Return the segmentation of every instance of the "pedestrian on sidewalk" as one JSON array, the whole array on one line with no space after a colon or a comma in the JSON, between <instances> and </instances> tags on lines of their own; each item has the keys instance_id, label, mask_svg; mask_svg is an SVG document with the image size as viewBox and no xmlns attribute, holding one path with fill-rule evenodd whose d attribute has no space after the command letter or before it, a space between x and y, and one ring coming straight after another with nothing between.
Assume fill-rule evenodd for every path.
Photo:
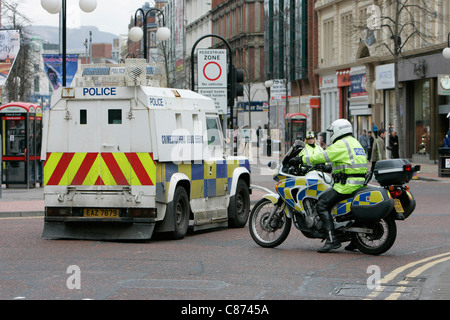
<instances>
[{"instance_id":1,"label":"pedestrian on sidewalk","mask_svg":"<svg viewBox=\"0 0 450 320\"><path fill-rule=\"evenodd\" d=\"M381 128L378 132L378 136L374 143L372 147L372 153L371 160L372 162L371 171L374 172L375 165L377 161L384 160L386 159L386 151L385 144L386 130Z\"/></svg>"},{"instance_id":2,"label":"pedestrian on sidewalk","mask_svg":"<svg viewBox=\"0 0 450 320\"><path fill-rule=\"evenodd\" d=\"M326 133L324 132L320 132L318 135L318 143L320 147L324 150L326 150L327 147L326 142Z\"/></svg>"},{"instance_id":3,"label":"pedestrian on sidewalk","mask_svg":"<svg viewBox=\"0 0 450 320\"><path fill-rule=\"evenodd\" d=\"M446 148L450 148L450 127L449 130L443 141L443 147Z\"/></svg>"},{"instance_id":4,"label":"pedestrian on sidewalk","mask_svg":"<svg viewBox=\"0 0 450 320\"><path fill-rule=\"evenodd\" d=\"M389 148L387 148L391 151L391 155L393 159L397 159L400 158L399 155L399 140L397 134L396 136L396 131L393 131L390 136L389 139Z\"/></svg>"},{"instance_id":5,"label":"pedestrian on sidewalk","mask_svg":"<svg viewBox=\"0 0 450 320\"><path fill-rule=\"evenodd\" d=\"M365 130L363 130L362 134L359 138L358 140L361 145L362 146L364 150L366 155L368 154L368 147L370 143L370 140L368 136L367 135L367 131Z\"/></svg>"},{"instance_id":6,"label":"pedestrian on sidewalk","mask_svg":"<svg viewBox=\"0 0 450 320\"><path fill-rule=\"evenodd\" d=\"M368 133L369 141L367 157L370 162L371 158L372 152L372 147L374 142L374 138L372 134L372 131L369 131Z\"/></svg>"}]
</instances>

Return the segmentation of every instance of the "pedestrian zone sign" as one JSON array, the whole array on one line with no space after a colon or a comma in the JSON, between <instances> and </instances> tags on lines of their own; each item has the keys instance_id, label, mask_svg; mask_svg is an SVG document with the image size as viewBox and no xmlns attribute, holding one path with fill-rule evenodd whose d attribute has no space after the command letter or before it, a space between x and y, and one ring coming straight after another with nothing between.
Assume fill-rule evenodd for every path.
<instances>
[{"instance_id":1,"label":"pedestrian zone sign","mask_svg":"<svg viewBox=\"0 0 450 320\"><path fill-rule=\"evenodd\" d=\"M226 50L216 49L198 49L197 55L198 57L198 92L203 95L208 97L214 100L216 108L222 114L226 114L227 110L227 54Z\"/></svg>"}]
</instances>

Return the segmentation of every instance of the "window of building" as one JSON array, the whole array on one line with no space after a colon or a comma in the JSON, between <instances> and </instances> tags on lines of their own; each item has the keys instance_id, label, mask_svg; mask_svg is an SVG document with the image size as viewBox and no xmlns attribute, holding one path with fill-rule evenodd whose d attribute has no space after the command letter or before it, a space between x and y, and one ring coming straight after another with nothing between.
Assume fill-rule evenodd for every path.
<instances>
[{"instance_id":1,"label":"window of building","mask_svg":"<svg viewBox=\"0 0 450 320\"><path fill-rule=\"evenodd\" d=\"M341 36L342 40L341 45L341 63L347 63L351 61L354 55L353 50L352 40L354 32L353 28L353 17L351 13L341 15L341 28L342 32Z\"/></svg>"},{"instance_id":2,"label":"window of building","mask_svg":"<svg viewBox=\"0 0 450 320\"><path fill-rule=\"evenodd\" d=\"M415 82L414 103L414 108L415 126L416 130L415 135L415 149L416 153L421 154L430 154L431 130L431 115L430 80L424 80Z\"/></svg>"},{"instance_id":3,"label":"window of building","mask_svg":"<svg viewBox=\"0 0 450 320\"><path fill-rule=\"evenodd\" d=\"M40 92L40 81L39 77L35 77L34 80L34 92Z\"/></svg>"},{"instance_id":4,"label":"window of building","mask_svg":"<svg viewBox=\"0 0 450 320\"><path fill-rule=\"evenodd\" d=\"M334 20L329 20L324 22L323 33L323 42L322 51L323 63L325 66L329 66L333 64L334 63L335 49L335 43L334 24Z\"/></svg>"}]
</instances>

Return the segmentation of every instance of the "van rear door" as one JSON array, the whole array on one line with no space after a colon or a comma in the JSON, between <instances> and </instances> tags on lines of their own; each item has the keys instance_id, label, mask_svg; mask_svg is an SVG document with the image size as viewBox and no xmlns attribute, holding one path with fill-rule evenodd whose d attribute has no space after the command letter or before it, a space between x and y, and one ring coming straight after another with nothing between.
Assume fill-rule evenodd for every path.
<instances>
[{"instance_id":1,"label":"van rear door","mask_svg":"<svg viewBox=\"0 0 450 320\"><path fill-rule=\"evenodd\" d=\"M90 101L67 101L72 118L69 122L68 149L73 154L74 160L70 162L71 166L67 168L69 180L67 185L81 185L85 186L98 185L131 185L133 173L126 154L131 152L130 132L131 120L127 118L130 107L130 100L111 101L92 100Z\"/></svg>"},{"instance_id":2,"label":"van rear door","mask_svg":"<svg viewBox=\"0 0 450 320\"><path fill-rule=\"evenodd\" d=\"M130 121L127 116L130 106L130 100L124 100L114 101L110 100L106 101L96 100L98 101L68 101L69 109L73 118L70 122L68 140L69 138L69 149L73 152L130 152Z\"/></svg>"}]
</instances>

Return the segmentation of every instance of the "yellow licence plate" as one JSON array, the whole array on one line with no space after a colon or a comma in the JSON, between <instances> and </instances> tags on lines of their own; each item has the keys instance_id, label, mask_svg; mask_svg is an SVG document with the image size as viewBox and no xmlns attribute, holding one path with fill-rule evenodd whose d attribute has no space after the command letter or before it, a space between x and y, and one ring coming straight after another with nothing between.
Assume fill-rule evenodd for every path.
<instances>
[{"instance_id":1,"label":"yellow licence plate","mask_svg":"<svg viewBox=\"0 0 450 320\"><path fill-rule=\"evenodd\" d=\"M111 218L119 218L120 216L120 210L118 209L112 209L92 208L87 208L83 209L83 216L86 217L92 217Z\"/></svg>"},{"instance_id":2,"label":"yellow licence plate","mask_svg":"<svg viewBox=\"0 0 450 320\"><path fill-rule=\"evenodd\" d=\"M395 203L394 204L395 209L397 213L404 213L404 210L401 203L400 199L394 199Z\"/></svg>"}]
</instances>

